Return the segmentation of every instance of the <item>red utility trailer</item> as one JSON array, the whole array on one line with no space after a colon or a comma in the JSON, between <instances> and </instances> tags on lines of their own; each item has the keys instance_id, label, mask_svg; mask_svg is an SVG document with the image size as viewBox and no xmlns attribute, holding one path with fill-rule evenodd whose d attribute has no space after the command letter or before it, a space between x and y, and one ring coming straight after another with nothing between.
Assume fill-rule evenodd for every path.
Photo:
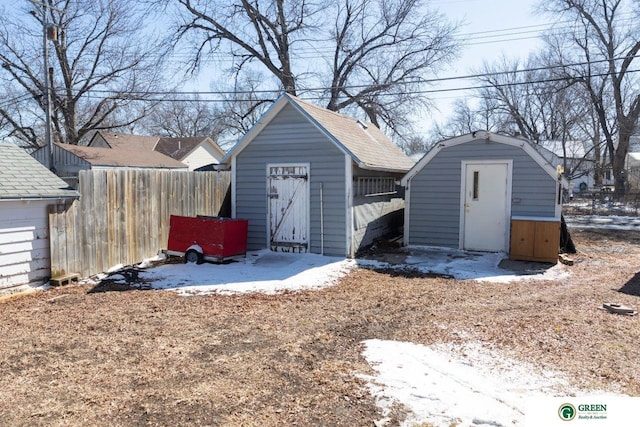
<instances>
[{"instance_id":1,"label":"red utility trailer","mask_svg":"<svg viewBox=\"0 0 640 427\"><path fill-rule=\"evenodd\" d=\"M184 256L185 262L194 262L199 264L205 261L221 262L246 253L248 220L203 216L191 217L171 215L167 254L175 256Z\"/></svg>"}]
</instances>

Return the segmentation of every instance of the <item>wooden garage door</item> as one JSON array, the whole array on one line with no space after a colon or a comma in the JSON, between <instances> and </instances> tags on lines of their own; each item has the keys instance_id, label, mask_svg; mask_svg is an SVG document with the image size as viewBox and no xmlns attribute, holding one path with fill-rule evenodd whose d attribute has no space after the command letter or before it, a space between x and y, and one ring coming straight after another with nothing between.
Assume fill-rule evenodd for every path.
<instances>
[{"instance_id":1,"label":"wooden garage door","mask_svg":"<svg viewBox=\"0 0 640 427\"><path fill-rule=\"evenodd\" d=\"M269 190L269 214L270 248L274 251L297 252L307 252L308 248L309 216L309 201L308 196L309 190L308 165L269 165L268 170Z\"/></svg>"}]
</instances>

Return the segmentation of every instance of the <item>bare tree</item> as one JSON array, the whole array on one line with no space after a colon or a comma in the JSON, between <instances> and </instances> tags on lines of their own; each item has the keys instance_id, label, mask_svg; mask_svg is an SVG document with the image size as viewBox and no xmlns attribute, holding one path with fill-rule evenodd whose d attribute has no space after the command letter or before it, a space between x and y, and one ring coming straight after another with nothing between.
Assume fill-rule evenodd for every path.
<instances>
[{"instance_id":1,"label":"bare tree","mask_svg":"<svg viewBox=\"0 0 640 427\"><path fill-rule=\"evenodd\" d=\"M334 28L331 38L333 45L327 106L328 110L339 111L354 105L360 108L371 122L379 127L384 124L393 129L399 130L398 121L410 114L411 108L426 101L426 97L419 93L420 81L449 61L457 54L459 47L454 37L457 27L437 12L426 8L420 0L393 1L379 0L347 0L337 3Z\"/></svg>"},{"instance_id":2,"label":"bare tree","mask_svg":"<svg viewBox=\"0 0 640 427\"><path fill-rule=\"evenodd\" d=\"M435 124L431 138L433 142L458 136L480 130L484 130L509 134L515 134L511 119L504 114L502 105L489 97L483 96L479 96L473 100L475 105L469 99L459 99L454 102L451 116L447 118L445 122L441 124Z\"/></svg>"},{"instance_id":3,"label":"bare tree","mask_svg":"<svg viewBox=\"0 0 640 427\"><path fill-rule=\"evenodd\" d=\"M212 2L205 0L177 0L182 20L177 30L177 41L186 41L194 50L191 60L191 67L194 71L207 56L219 54L220 49L234 58L233 70L239 75L251 61L258 61L278 80L284 90L291 94L296 95L297 80L293 70L292 53L295 44L309 27L309 22L320 9L310 1L304 0L285 1L235 0L228 2Z\"/></svg>"},{"instance_id":4,"label":"bare tree","mask_svg":"<svg viewBox=\"0 0 640 427\"><path fill-rule=\"evenodd\" d=\"M354 110L377 125L386 125L397 130L408 125L410 114L419 106L427 104L427 98L420 94L420 82L457 53L457 46L453 36L457 26L448 23L443 16L426 8L421 0L343 0L336 2L321 0L233 0L228 3L199 0L175 0L181 19L176 32L176 43L187 42L193 52L190 69L194 70L206 59L218 59L230 54L234 62L231 68L238 80L243 71L252 70L250 64L262 64L261 70L276 78L279 89L294 95L324 85L326 89L317 96L326 99L328 109L335 111ZM171 0L156 0L161 4L171 4ZM268 99L267 95L258 98L261 103Z\"/></svg>"},{"instance_id":5,"label":"bare tree","mask_svg":"<svg viewBox=\"0 0 640 427\"><path fill-rule=\"evenodd\" d=\"M196 95L182 99L167 100L157 105L139 124L146 134L170 137L200 137L207 136L216 141L223 131L222 113L214 104L199 96Z\"/></svg>"},{"instance_id":6,"label":"bare tree","mask_svg":"<svg viewBox=\"0 0 640 427\"><path fill-rule=\"evenodd\" d=\"M572 21L575 29L571 35L562 37L553 37L552 42L557 48L565 65L566 77L586 89L598 118L599 125L611 159L616 191L621 193L625 187L624 167L630 139L640 115L640 83L632 68L640 50L640 28L637 24L640 14L640 3L632 0L546 0L543 4L544 10ZM611 110L608 99L610 95L613 105ZM611 114L614 118L613 124L610 119ZM558 45L560 39L563 43Z\"/></svg>"},{"instance_id":7,"label":"bare tree","mask_svg":"<svg viewBox=\"0 0 640 427\"><path fill-rule=\"evenodd\" d=\"M22 9L0 15L0 75L6 91L16 95L15 102L10 105L0 105L0 114L8 123L9 133L27 145L35 148L42 145L46 100L45 87L49 84L52 101L51 120L54 140L76 145L88 132L131 125L146 114L146 104L139 102L149 96L161 82L160 51L151 42L151 34L140 31L144 15L133 3L123 0L99 1L63 0L23 1ZM46 74L43 68L43 30L46 26L50 32L49 42L50 67Z\"/></svg>"}]
</instances>

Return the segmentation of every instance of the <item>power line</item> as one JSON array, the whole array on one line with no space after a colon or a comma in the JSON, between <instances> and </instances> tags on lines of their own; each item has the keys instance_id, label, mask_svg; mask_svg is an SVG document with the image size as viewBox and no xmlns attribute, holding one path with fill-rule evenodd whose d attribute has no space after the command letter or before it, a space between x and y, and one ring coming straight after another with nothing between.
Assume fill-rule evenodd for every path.
<instances>
[{"instance_id":1,"label":"power line","mask_svg":"<svg viewBox=\"0 0 640 427\"><path fill-rule=\"evenodd\" d=\"M145 93L139 92L138 95L115 95L110 98L134 101L161 102L198 102L215 103L238 102L248 102L248 100L232 98L224 99L204 99L182 98L154 98L146 95L200 95L205 94L214 95L235 94L232 92L169 92ZM510 82L495 84L489 84L437 89L430 89L392 92L380 94L380 96L393 96L415 94L434 94L483 89L498 87L511 87L529 84L535 84L565 81L577 77L556 77L523 82ZM277 97L281 92L280 90L260 90L253 93L270 94L273 98ZM326 88L310 88L300 92L310 93L326 91ZM103 97L87 93L86 98L105 99ZM304 97L308 100L325 100L320 96ZM590 77L603 77L609 75L609 73L591 74ZM628 70L627 73L635 73L640 72L640 69ZM247 92L240 91L236 94L243 94ZM587 76L577 76L583 78Z\"/></svg>"},{"instance_id":2,"label":"power line","mask_svg":"<svg viewBox=\"0 0 640 427\"><path fill-rule=\"evenodd\" d=\"M609 62L609 59L598 60L548 66L529 68L517 70L500 71L429 79L420 79L412 81L403 82L403 84L432 84L453 81L477 79L507 75L538 72L541 71L551 71L555 69L563 69ZM113 94L126 100L126 97L162 95L190 95L194 96L199 95L225 95L258 94L262 93L267 94L279 93L280 89L244 90L222 91L131 91L124 95L119 95L112 90L104 89L94 89L88 92L95 93ZM339 88L319 87L305 88L306 91L311 92L326 91L330 89L363 89L373 85L350 85ZM458 90L467 90L474 87L470 87L455 89L439 89L427 90L423 93L429 93L453 91ZM534 80L517 83L519 84L551 82L553 80ZM626 56L613 58L614 61L619 61L628 58L639 58L640 54L633 56ZM605 76L610 73L604 73L602 74L594 74L591 76ZM561 77L556 80L566 80L566 77Z\"/></svg>"}]
</instances>

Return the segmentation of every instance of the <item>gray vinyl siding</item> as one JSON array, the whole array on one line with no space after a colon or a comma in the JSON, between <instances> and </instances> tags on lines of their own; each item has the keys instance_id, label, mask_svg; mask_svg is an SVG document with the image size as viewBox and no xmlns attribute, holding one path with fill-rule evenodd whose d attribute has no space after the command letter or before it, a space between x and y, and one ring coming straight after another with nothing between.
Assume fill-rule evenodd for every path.
<instances>
[{"instance_id":1,"label":"gray vinyl siding","mask_svg":"<svg viewBox=\"0 0 640 427\"><path fill-rule=\"evenodd\" d=\"M459 244L461 175L462 161L485 160L513 160L512 181L512 196L511 215L555 217L557 182L551 177L522 148L483 140L470 142L444 148L410 181L409 244L451 247L457 248Z\"/></svg>"},{"instance_id":2,"label":"gray vinyl siding","mask_svg":"<svg viewBox=\"0 0 640 427\"><path fill-rule=\"evenodd\" d=\"M292 106L287 104L277 115L236 157L235 170L236 217L249 219L248 242L248 250L262 249L267 247L268 226L267 185L267 164L309 164L310 218L310 252L321 253L321 227L320 190L321 184L323 189L324 252L326 255L347 256L346 233L346 214L345 155L335 145Z\"/></svg>"}]
</instances>

